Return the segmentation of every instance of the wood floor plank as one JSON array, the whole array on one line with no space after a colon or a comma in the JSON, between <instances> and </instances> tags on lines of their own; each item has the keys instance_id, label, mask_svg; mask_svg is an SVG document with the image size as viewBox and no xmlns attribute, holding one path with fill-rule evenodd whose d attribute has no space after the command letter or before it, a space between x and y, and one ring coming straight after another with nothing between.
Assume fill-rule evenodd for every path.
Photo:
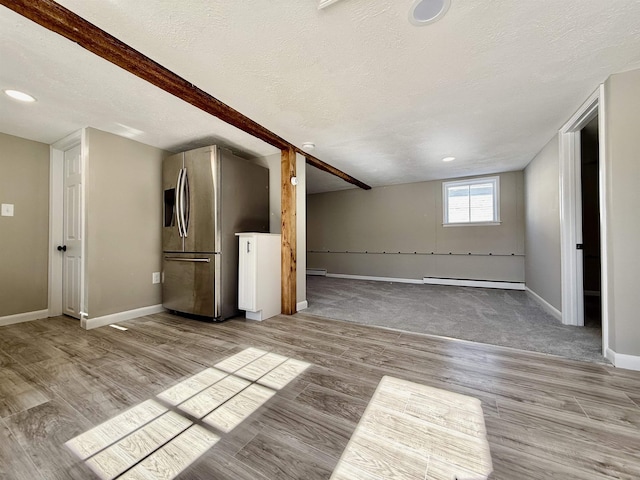
<instances>
[{"instance_id":1,"label":"wood floor plank","mask_svg":"<svg viewBox=\"0 0 640 480\"><path fill-rule=\"evenodd\" d=\"M183 477L190 480L271 480L271 477L266 477L256 470L250 467L239 460L215 447L214 447L185 471Z\"/></svg>"},{"instance_id":2,"label":"wood floor plank","mask_svg":"<svg viewBox=\"0 0 640 480\"><path fill-rule=\"evenodd\" d=\"M310 406L317 410L330 415L343 418L355 424L359 421L367 406L367 402L358 399L314 384L309 384L296 398L297 402Z\"/></svg>"},{"instance_id":3,"label":"wood floor plank","mask_svg":"<svg viewBox=\"0 0 640 480\"><path fill-rule=\"evenodd\" d=\"M91 425L85 418L63 401L58 398L6 418L5 423L12 433L19 444L27 453L35 465L45 478L49 478L55 472L60 469L73 467L79 460L64 446L65 442L89 429Z\"/></svg>"},{"instance_id":4,"label":"wood floor plank","mask_svg":"<svg viewBox=\"0 0 640 480\"><path fill-rule=\"evenodd\" d=\"M5 418L11 415L42 404L50 400L51 396L48 391L29 379L30 376L26 369L16 364L11 364L4 367L0 367L0 418Z\"/></svg>"},{"instance_id":5,"label":"wood floor plank","mask_svg":"<svg viewBox=\"0 0 640 480\"><path fill-rule=\"evenodd\" d=\"M500 418L508 422L548 432L571 439L591 440L597 436L599 446L608 448L631 455L635 454L640 451L640 438L637 428L629 428L604 422L598 422L570 412L561 412L556 410L530 405L526 405L505 400L498 400Z\"/></svg>"},{"instance_id":6,"label":"wood floor plank","mask_svg":"<svg viewBox=\"0 0 640 480\"><path fill-rule=\"evenodd\" d=\"M357 376L340 373L314 364L314 367L304 372L302 378L306 381L315 385L362 400L367 401L371 398L377 386L376 381L369 381Z\"/></svg>"},{"instance_id":7,"label":"wood floor plank","mask_svg":"<svg viewBox=\"0 0 640 480\"><path fill-rule=\"evenodd\" d=\"M19 480L44 480L33 463L2 419L0 419L0 478Z\"/></svg>"},{"instance_id":8,"label":"wood floor plank","mask_svg":"<svg viewBox=\"0 0 640 480\"><path fill-rule=\"evenodd\" d=\"M175 382L180 380L191 374L195 373L203 367L195 363L184 369L184 362L180 362L181 365L177 365L169 358L165 363L153 362L144 357L141 357L134 361L129 360L117 361L101 367L98 369L103 377L108 379L115 384L127 389L149 396L153 396L166 389Z\"/></svg>"},{"instance_id":9,"label":"wood floor plank","mask_svg":"<svg viewBox=\"0 0 640 480\"><path fill-rule=\"evenodd\" d=\"M635 460L634 456L603 445L597 445L589 441L576 438L568 439L552 432L491 418L485 419L492 453L500 446L557 464L562 464L572 466L574 473L580 471L597 473L608 478L626 478L631 479L640 478L640 464ZM494 458L494 467L497 465Z\"/></svg>"},{"instance_id":10,"label":"wood floor plank","mask_svg":"<svg viewBox=\"0 0 640 480\"><path fill-rule=\"evenodd\" d=\"M269 409L264 412L261 422L273 432L278 432L280 438L287 439L294 439L297 443L306 445L322 453L327 457L338 459L349 439L355 424L317 410L301 405L296 402L283 399L276 397L272 402Z\"/></svg>"},{"instance_id":11,"label":"wood floor plank","mask_svg":"<svg viewBox=\"0 0 640 480\"><path fill-rule=\"evenodd\" d=\"M289 438L285 440L276 432L271 432L266 428L244 447L236 456L247 465L262 473L268 478L282 480L326 480L330 475L335 465L335 460L308 446Z\"/></svg>"},{"instance_id":12,"label":"wood floor plank","mask_svg":"<svg viewBox=\"0 0 640 480\"><path fill-rule=\"evenodd\" d=\"M125 410L146 400L147 396L142 392L136 392L132 389L125 388L110 381L106 376L102 375L96 370L89 375L74 381L57 384L52 387L54 393L86 417L97 423L107 420Z\"/></svg>"},{"instance_id":13,"label":"wood floor plank","mask_svg":"<svg viewBox=\"0 0 640 480\"><path fill-rule=\"evenodd\" d=\"M503 447L492 447L492 453L494 460L494 473L490 478L494 480L512 480L516 479L539 480L548 480L552 479L563 480L603 480L613 478L625 478L623 477L611 477L599 475L595 473L577 469L567 464L552 462L545 458L527 454L516 450Z\"/></svg>"},{"instance_id":14,"label":"wood floor plank","mask_svg":"<svg viewBox=\"0 0 640 480\"><path fill-rule=\"evenodd\" d=\"M582 399L578 401L585 413L590 419L623 426L640 429L640 408L636 407L623 407L596 402Z\"/></svg>"}]
</instances>

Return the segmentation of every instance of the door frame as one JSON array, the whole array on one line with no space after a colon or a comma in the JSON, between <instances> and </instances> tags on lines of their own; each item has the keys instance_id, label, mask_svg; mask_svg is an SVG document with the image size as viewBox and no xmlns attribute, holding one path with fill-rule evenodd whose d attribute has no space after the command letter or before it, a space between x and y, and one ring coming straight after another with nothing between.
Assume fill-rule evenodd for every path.
<instances>
[{"instance_id":1,"label":"door frame","mask_svg":"<svg viewBox=\"0 0 640 480\"><path fill-rule=\"evenodd\" d=\"M599 195L601 250L601 284L602 334L603 356L609 345L608 295L607 218L606 200L607 196L605 98L604 84L601 84L559 131L560 153L560 211L561 257L562 313L562 323L567 325L584 326L583 269L583 258L581 252L576 249L576 244L582 243L582 220L580 130L598 114L599 148Z\"/></svg>"},{"instance_id":2,"label":"door frame","mask_svg":"<svg viewBox=\"0 0 640 480\"><path fill-rule=\"evenodd\" d=\"M86 158L87 154L86 141L86 129L81 129L50 145L49 213L49 257L48 280L48 313L49 317L62 315L63 307L63 257L57 253L57 247L63 239L64 206L64 153L77 145L81 145L81 197L80 208L82 239L81 248L80 307L81 320L86 314L86 292L85 283L86 251L85 204Z\"/></svg>"}]
</instances>

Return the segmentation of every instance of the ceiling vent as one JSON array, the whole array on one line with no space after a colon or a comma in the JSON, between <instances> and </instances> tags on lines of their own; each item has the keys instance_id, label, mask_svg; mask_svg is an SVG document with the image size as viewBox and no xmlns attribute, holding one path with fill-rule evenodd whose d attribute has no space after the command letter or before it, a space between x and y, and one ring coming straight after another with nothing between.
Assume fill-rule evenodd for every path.
<instances>
[{"instance_id":1,"label":"ceiling vent","mask_svg":"<svg viewBox=\"0 0 640 480\"><path fill-rule=\"evenodd\" d=\"M409 21L413 24L419 26L424 26L436 22L446 14L450 6L450 0L415 0L411 7L409 14Z\"/></svg>"}]
</instances>

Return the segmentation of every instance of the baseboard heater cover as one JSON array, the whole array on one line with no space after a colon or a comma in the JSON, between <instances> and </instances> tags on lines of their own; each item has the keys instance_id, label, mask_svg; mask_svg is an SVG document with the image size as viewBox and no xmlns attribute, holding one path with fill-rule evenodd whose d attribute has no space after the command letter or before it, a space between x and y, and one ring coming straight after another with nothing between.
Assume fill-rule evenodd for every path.
<instances>
[{"instance_id":1,"label":"baseboard heater cover","mask_svg":"<svg viewBox=\"0 0 640 480\"><path fill-rule=\"evenodd\" d=\"M424 277L423 279L415 279L391 277L384 277L361 275L330 273L326 273L325 276L331 278L338 278L360 280L365 280L397 283L420 284L445 285L452 286L460 286L484 288L504 289L513 290L525 290L525 284L518 282L492 281L486 280L452 279L446 278Z\"/></svg>"},{"instance_id":2,"label":"baseboard heater cover","mask_svg":"<svg viewBox=\"0 0 640 480\"><path fill-rule=\"evenodd\" d=\"M422 280L416 279L411 279L391 277L363 276L365 275L338 274L327 273L326 277L334 278L338 278L360 280L380 281L381 282L398 283L423 284Z\"/></svg>"},{"instance_id":3,"label":"baseboard heater cover","mask_svg":"<svg viewBox=\"0 0 640 480\"><path fill-rule=\"evenodd\" d=\"M513 282L495 281L481 280L459 279L424 277L422 282L425 284L439 285L458 286L501 289L520 290L525 290L525 284L522 282Z\"/></svg>"},{"instance_id":4,"label":"baseboard heater cover","mask_svg":"<svg viewBox=\"0 0 640 480\"><path fill-rule=\"evenodd\" d=\"M327 271L326 269L312 268L307 268L306 271L306 275L315 276L325 276L327 275Z\"/></svg>"}]
</instances>

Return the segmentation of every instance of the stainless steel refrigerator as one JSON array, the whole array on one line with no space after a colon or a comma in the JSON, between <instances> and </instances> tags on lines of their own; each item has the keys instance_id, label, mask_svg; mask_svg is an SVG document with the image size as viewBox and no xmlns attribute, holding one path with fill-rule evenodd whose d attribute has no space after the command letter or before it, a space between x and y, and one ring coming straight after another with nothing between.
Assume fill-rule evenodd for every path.
<instances>
[{"instance_id":1,"label":"stainless steel refrigerator","mask_svg":"<svg viewBox=\"0 0 640 480\"><path fill-rule=\"evenodd\" d=\"M229 151L213 145L174 155L166 159L163 164L163 265L162 280L163 306L171 311L219 321L237 314L238 258L238 241L235 232L269 232L269 185L268 169L235 156Z\"/></svg>"}]
</instances>

